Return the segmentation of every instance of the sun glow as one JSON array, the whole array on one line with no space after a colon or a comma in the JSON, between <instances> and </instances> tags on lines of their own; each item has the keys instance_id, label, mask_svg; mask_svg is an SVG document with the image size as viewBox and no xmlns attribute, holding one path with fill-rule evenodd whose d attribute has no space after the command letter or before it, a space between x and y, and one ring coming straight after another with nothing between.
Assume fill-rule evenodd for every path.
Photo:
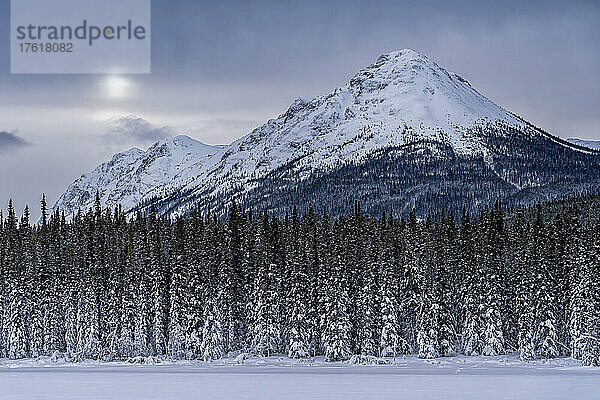
<instances>
[{"instance_id":1,"label":"sun glow","mask_svg":"<svg viewBox=\"0 0 600 400\"><path fill-rule=\"evenodd\" d=\"M111 98L123 98L128 97L131 93L132 86L131 82L127 79L120 76L113 75L106 77L103 83L104 90L107 96Z\"/></svg>"}]
</instances>

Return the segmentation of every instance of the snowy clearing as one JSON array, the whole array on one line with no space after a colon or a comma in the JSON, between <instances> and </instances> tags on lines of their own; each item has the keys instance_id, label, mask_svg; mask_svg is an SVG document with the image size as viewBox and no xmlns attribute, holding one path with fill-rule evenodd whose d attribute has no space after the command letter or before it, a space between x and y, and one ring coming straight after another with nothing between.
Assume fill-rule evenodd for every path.
<instances>
[{"instance_id":1,"label":"snowy clearing","mask_svg":"<svg viewBox=\"0 0 600 400\"><path fill-rule=\"evenodd\" d=\"M0 398L13 400L28 399L277 399L484 399L596 399L600 397L600 369L579 366L579 362L569 359L557 359L546 362L522 363L515 355L499 357L454 357L432 360L422 360L415 357L399 358L391 365L350 365L346 363L325 363L322 358L301 361L280 357L259 358L251 357L242 361L231 358L211 363L191 361L179 362L160 361L154 365L141 365L124 362L102 363L93 361L77 364L69 364L60 359L46 357L38 359L16 360L0 359Z\"/></svg>"}]
</instances>

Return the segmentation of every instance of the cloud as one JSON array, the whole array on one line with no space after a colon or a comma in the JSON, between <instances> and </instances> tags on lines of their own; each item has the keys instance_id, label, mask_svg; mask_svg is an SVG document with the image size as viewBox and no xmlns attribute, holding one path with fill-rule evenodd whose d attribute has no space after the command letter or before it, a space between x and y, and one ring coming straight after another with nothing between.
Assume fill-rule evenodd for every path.
<instances>
[{"instance_id":1,"label":"cloud","mask_svg":"<svg viewBox=\"0 0 600 400\"><path fill-rule=\"evenodd\" d=\"M0 131L0 154L15 151L23 147L31 145L29 142L13 133L8 132L4 131Z\"/></svg>"},{"instance_id":2,"label":"cloud","mask_svg":"<svg viewBox=\"0 0 600 400\"><path fill-rule=\"evenodd\" d=\"M149 145L157 141L175 136L173 129L167 126L157 126L142 118L134 115L129 115L110 119L106 123L106 133L101 136L107 145L118 144Z\"/></svg>"}]
</instances>

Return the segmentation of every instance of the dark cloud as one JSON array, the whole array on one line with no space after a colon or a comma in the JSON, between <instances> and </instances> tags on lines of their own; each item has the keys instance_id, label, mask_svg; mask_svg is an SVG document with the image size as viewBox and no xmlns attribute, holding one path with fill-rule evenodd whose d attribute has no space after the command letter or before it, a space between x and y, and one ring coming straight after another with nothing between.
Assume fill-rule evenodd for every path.
<instances>
[{"instance_id":1,"label":"dark cloud","mask_svg":"<svg viewBox=\"0 0 600 400\"><path fill-rule=\"evenodd\" d=\"M143 146L149 145L157 141L175 136L175 132L168 126L157 126L142 118L134 115L126 115L128 116L119 117L111 119L106 122L106 133L101 136L108 145L115 145L129 144Z\"/></svg>"},{"instance_id":2,"label":"dark cloud","mask_svg":"<svg viewBox=\"0 0 600 400\"><path fill-rule=\"evenodd\" d=\"M16 135L16 134L4 131L0 131L0 154L14 151L31 144L24 139Z\"/></svg>"}]
</instances>

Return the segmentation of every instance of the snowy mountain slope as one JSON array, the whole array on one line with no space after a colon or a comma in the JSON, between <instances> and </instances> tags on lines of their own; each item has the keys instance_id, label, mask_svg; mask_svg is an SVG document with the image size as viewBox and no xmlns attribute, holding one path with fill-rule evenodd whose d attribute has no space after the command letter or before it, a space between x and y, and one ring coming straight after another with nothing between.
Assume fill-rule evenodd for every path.
<instances>
[{"instance_id":1,"label":"snowy mountain slope","mask_svg":"<svg viewBox=\"0 0 600 400\"><path fill-rule=\"evenodd\" d=\"M261 175L295 159L302 158L299 167L317 168L333 166L351 159L361 159L373 150L414 140L414 136L437 137L448 140L459 153L470 153L484 151L479 142L466 135L465 128L477 123L490 122L501 120L518 125L519 121L510 114L475 91L465 80L454 74L449 73L427 58L411 50L403 50L383 55L372 65L356 74L346 86L312 100L297 99L285 113L232 144L220 157L215 157L208 163L210 167L203 172L209 180L215 173L226 175L230 173L239 178L245 175ZM403 132L408 127L413 129L409 137Z\"/></svg>"},{"instance_id":2,"label":"snowy mountain slope","mask_svg":"<svg viewBox=\"0 0 600 400\"><path fill-rule=\"evenodd\" d=\"M600 150L600 141L596 140L588 140L576 138L568 138L567 141L573 144L591 149L596 150Z\"/></svg>"},{"instance_id":3,"label":"snowy mountain slope","mask_svg":"<svg viewBox=\"0 0 600 400\"><path fill-rule=\"evenodd\" d=\"M327 170L348 162L364 160L377 150L414 141L418 137L432 137L450 143L457 152L464 154L485 154L485 148L479 139L469 135L468 127L500 120L515 125L521 125L516 118L478 93L466 80L445 70L427 58L411 50L403 50L382 55L371 65L354 76L347 85L330 93L311 100L297 99L284 114L260 127L212 157L202 170L192 167L191 175L200 171L197 179L177 191L202 193L203 196L216 196L223 191L240 189L246 191L256 187L249 182L293 161L296 169L306 178L316 170Z\"/></svg>"},{"instance_id":4,"label":"snowy mountain slope","mask_svg":"<svg viewBox=\"0 0 600 400\"><path fill-rule=\"evenodd\" d=\"M69 216L80 208L85 211L92 207L95 199L95 193L98 191L102 205L113 207L119 204L126 210L135 207L139 201L160 192L166 186L181 181L180 173L187 168L190 164L199 165L208 160L210 156L220 150L220 146L211 146L182 135L171 139L160 141L154 144L146 151L135 148L114 155L111 161L105 162L89 173L85 174L75 181L58 200L54 207L65 211Z\"/></svg>"},{"instance_id":5,"label":"snowy mountain slope","mask_svg":"<svg viewBox=\"0 0 600 400\"><path fill-rule=\"evenodd\" d=\"M303 184L313 197L302 195L305 203L312 202L332 188L320 188L317 182L308 187L307 182L345 170L350 166L365 165L390 150L397 149L404 155L410 147L410 158L400 162L416 164L437 159L449 162L447 169L459 164L452 160L477 160L476 172L481 179L493 183L495 194L551 184L556 173L518 171L523 168L513 163L507 170L507 163L519 159L519 148L509 149L505 146L521 146L514 138L526 139L531 146L537 141L551 147L554 152L570 151L568 142L555 142L544 133L485 98L460 76L447 71L426 57L411 50L402 50L382 55L371 65L357 73L345 86L311 100L297 99L286 112L228 146L214 148L197 159L191 158L185 162L171 161L179 167L176 174L167 174L168 178L140 179L138 174L122 173L123 166L100 166L95 179L75 182L55 205L70 214L77 206L87 210L92 205L94 188L104 189L102 199L107 206L122 203L126 210L132 210L136 201L146 204L152 198L162 213L184 214L196 203L215 209L221 207L233 198L261 208L277 209L278 194L287 191L287 196L299 200L298 188ZM367 179L359 183L347 179L347 186L340 186L339 179L333 183L345 199L336 199L336 205L347 201L347 192L358 190L364 193L380 190L380 186L367 189ZM431 178L418 169L419 178L393 176L412 188ZM463 192L463 174L452 182L454 191L459 181ZM390 177L378 177L380 184L392 184ZM402 198L405 204L414 204L418 197ZM390 192L389 207L400 198ZM155 178L155 172L147 169L145 174ZM159 166L157 176L165 176ZM371 173L369 180L376 179Z\"/></svg>"}]
</instances>

